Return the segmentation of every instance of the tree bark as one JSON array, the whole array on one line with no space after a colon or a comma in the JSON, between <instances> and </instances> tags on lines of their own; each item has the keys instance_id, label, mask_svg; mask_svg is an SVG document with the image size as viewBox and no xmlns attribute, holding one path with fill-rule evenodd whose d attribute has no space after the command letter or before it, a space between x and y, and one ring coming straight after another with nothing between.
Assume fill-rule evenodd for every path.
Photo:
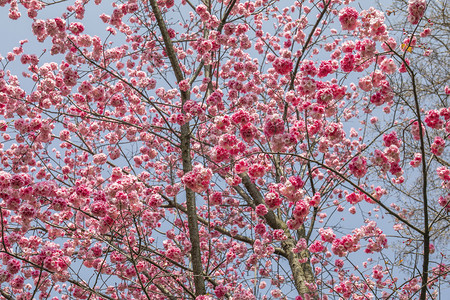
<instances>
[{"instance_id":1,"label":"tree bark","mask_svg":"<svg viewBox=\"0 0 450 300\"><path fill-rule=\"evenodd\" d=\"M197 214L196 209L195 193L190 189L186 187L185 189L189 234L189 236L192 247L190 252L193 272L193 278L196 296L206 294L206 289L204 280L202 262L201 258L200 243ZM178 83L185 79L184 77L177 58L162 15L155 0L151 0L150 3L165 44L166 52L177 80ZM190 143L190 137L191 133L190 128L190 123L188 122L181 126L180 146L182 157L183 172L186 173L192 170L191 152ZM191 97L188 91L180 91L181 95L182 105Z\"/></svg>"},{"instance_id":2,"label":"tree bark","mask_svg":"<svg viewBox=\"0 0 450 300\"><path fill-rule=\"evenodd\" d=\"M273 211L269 211L264 217L268 225L273 229L282 229L286 235L287 239L281 242L282 248L286 254L285 258L288 260L291 269L295 287L301 296L308 295L314 299L318 299L317 295L313 295L305 283L314 284L314 274L309 259L309 252L306 250L301 253L304 257L301 257L292 250L297 246L295 240L292 236L289 229L285 223L277 217ZM264 204L264 200L258 189L248 176L249 175L241 175L242 182L248 192L255 202L255 205ZM307 262L299 262L300 258L307 258ZM305 238L305 233L303 229L303 236L300 237Z\"/></svg>"}]
</instances>

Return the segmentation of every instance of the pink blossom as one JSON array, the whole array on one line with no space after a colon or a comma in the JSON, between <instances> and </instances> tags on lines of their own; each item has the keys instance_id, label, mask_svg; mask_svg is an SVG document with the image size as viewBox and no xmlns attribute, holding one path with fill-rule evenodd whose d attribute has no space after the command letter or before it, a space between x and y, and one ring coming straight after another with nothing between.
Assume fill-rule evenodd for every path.
<instances>
[{"instance_id":1,"label":"pink blossom","mask_svg":"<svg viewBox=\"0 0 450 300\"><path fill-rule=\"evenodd\" d=\"M408 19L410 23L414 25L419 23L420 20L423 16L425 12L426 8L427 5L426 0L409 0L408 5Z\"/></svg>"},{"instance_id":2,"label":"pink blossom","mask_svg":"<svg viewBox=\"0 0 450 300\"><path fill-rule=\"evenodd\" d=\"M24 284L24 278L20 276L17 276L13 279L12 279L10 283L13 288L18 289L19 289L23 288Z\"/></svg>"},{"instance_id":3,"label":"pink blossom","mask_svg":"<svg viewBox=\"0 0 450 300\"><path fill-rule=\"evenodd\" d=\"M91 213L95 215L96 216L103 217L106 215L108 207L107 203L102 201L94 201L91 206Z\"/></svg>"},{"instance_id":4,"label":"pink blossom","mask_svg":"<svg viewBox=\"0 0 450 300\"><path fill-rule=\"evenodd\" d=\"M99 153L101 154L97 154L93 156L93 162L98 165L101 165L106 163L107 161L107 155L103 153Z\"/></svg>"},{"instance_id":5,"label":"pink blossom","mask_svg":"<svg viewBox=\"0 0 450 300\"><path fill-rule=\"evenodd\" d=\"M238 174L246 172L248 169L248 164L245 160L241 160L237 162L236 162L235 166L235 170Z\"/></svg>"},{"instance_id":6,"label":"pink blossom","mask_svg":"<svg viewBox=\"0 0 450 300\"><path fill-rule=\"evenodd\" d=\"M341 24L343 30L347 30L351 31L356 29L358 22L357 24L358 13L355 8L351 7L345 7L339 11L339 20Z\"/></svg>"},{"instance_id":7,"label":"pink blossom","mask_svg":"<svg viewBox=\"0 0 450 300\"><path fill-rule=\"evenodd\" d=\"M411 134L412 134L414 139L416 140L420 140L421 137L420 132L419 123L417 121L413 121L411 127ZM422 135L426 134L425 133L425 128L422 123ZM433 126L436 123L432 123Z\"/></svg>"},{"instance_id":8,"label":"pink blossom","mask_svg":"<svg viewBox=\"0 0 450 300\"><path fill-rule=\"evenodd\" d=\"M321 105L325 105L325 106L331 103L334 98L333 91L331 88L323 88L325 89L320 89L316 92L315 96L317 99L317 103Z\"/></svg>"},{"instance_id":9,"label":"pink blossom","mask_svg":"<svg viewBox=\"0 0 450 300\"><path fill-rule=\"evenodd\" d=\"M345 72L351 72L354 68L355 58L354 60L354 55L350 53L349 53L344 56L345 57L340 61L341 69Z\"/></svg>"},{"instance_id":10,"label":"pink blossom","mask_svg":"<svg viewBox=\"0 0 450 300\"><path fill-rule=\"evenodd\" d=\"M430 35L431 33L431 29L429 28L424 28L424 30L420 33L420 37L424 38Z\"/></svg>"},{"instance_id":11,"label":"pink blossom","mask_svg":"<svg viewBox=\"0 0 450 300\"><path fill-rule=\"evenodd\" d=\"M248 169L248 173L250 177L255 178L263 177L266 172L266 167L260 164L252 164Z\"/></svg>"},{"instance_id":12,"label":"pink blossom","mask_svg":"<svg viewBox=\"0 0 450 300\"><path fill-rule=\"evenodd\" d=\"M304 201L298 201L295 206L294 210L293 211L293 218L297 220L299 220L303 222L306 217L309 213L309 204Z\"/></svg>"},{"instance_id":13,"label":"pink blossom","mask_svg":"<svg viewBox=\"0 0 450 300\"><path fill-rule=\"evenodd\" d=\"M292 71L293 67L293 62L289 59L278 57L273 62L273 67L275 68L276 72L280 74L280 75L284 75L288 74Z\"/></svg>"},{"instance_id":14,"label":"pink blossom","mask_svg":"<svg viewBox=\"0 0 450 300\"><path fill-rule=\"evenodd\" d=\"M335 69L334 65L333 65L332 61L322 61L319 67L318 74L316 75L320 78L326 77L328 75L333 73Z\"/></svg>"},{"instance_id":15,"label":"pink blossom","mask_svg":"<svg viewBox=\"0 0 450 300\"><path fill-rule=\"evenodd\" d=\"M372 90L373 86L372 81L373 80L370 76L366 76L359 79L359 86L362 90L367 92L371 90Z\"/></svg>"},{"instance_id":16,"label":"pink blossom","mask_svg":"<svg viewBox=\"0 0 450 300\"><path fill-rule=\"evenodd\" d=\"M158 194L153 194L147 197L147 204L151 207L155 208L160 207L163 203L163 198Z\"/></svg>"},{"instance_id":17,"label":"pink blossom","mask_svg":"<svg viewBox=\"0 0 450 300\"><path fill-rule=\"evenodd\" d=\"M323 245L322 241L316 240L308 248L311 253L318 253L322 252L326 249Z\"/></svg>"},{"instance_id":18,"label":"pink blossom","mask_svg":"<svg viewBox=\"0 0 450 300\"><path fill-rule=\"evenodd\" d=\"M303 60L301 66L300 65L300 70L306 75L313 77L316 76L318 71L316 67L314 62L309 60Z\"/></svg>"},{"instance_id":19,"label":"pink blossom","mask_svg":"<svg viewBox=\"0 0 450 300\"><path fill-rule=\"evenodd\" d=\"M450 211L450 195L448 195L444 197L440 197L438 201L439 205L445 209L446 211Z\"/></svg>"},{"instance_id":20,"label":"pink blossom","mask_svg":"<svg viewBox=\"0 0 450 300\"><path fill-rule=\"evenodd\" d=\"M393 59L391 58L387 59L385 59L380 63L380 67L383 72L387 74L393 74L397 69L397 67Z\"/></svg>"},{"instance_id":21,"label":"pink blossom","mask_svg":"<svg viewBox=\"0 0 450 300\"><path fill-rule=\"evenodd\" d=\"M190 85L188 79L185 79L181 81L178 84L178 85L180 89L180 90L185 92L189 90L190 89Z\"/></svg>"},{"instance_id":22,"label":"pink blossom","mask_svg":"<svg viewBox=\"0 0 450 300\"><path fill-rule=\"evenodd\" d=\"M272 137L273 135L280 134L284 132L284 123L282 119L277 115L276 115L269 117L265 124L264 128L264 132L267 137Z\"/></svg>"},{"instance_id":23,"label":"pink blossom","mask_svg":"<svg viewBox=\"0 0 450 300\"><path fill-rule=\"evenodd\" d=\"M350 194L346 196L346 200L351 204L355 204L361 202L359 201L363 201L362 200L359 194L353 193Z\"/></svg>"},{"instance_id":24,"label":"pink blossom","mask_svg":"<svg viewBox=\"0 0 450 300\"><path fill-rule=\"evenodd\" d=\"M356 50L360 52L361 59L362 58L371 58L375 55L376 51L376 43L372 40L365 38L367 39L359 40L356 43Z\"/></svg>"},{"instance_id":25,"label":"pink blossom","mask_svg":"<svg viewBox=\"0 0 450 300\"><path fill-rule=\"evenodd\" d=\"M277 289L273 289L275 290L271 290L271 296L276 299L279 298L283 297L282 296L282 294L281 290Z\"/></svg>"},{"instance_id":26,"label":"pink blossom","mask_svg":"<svg viewBox=\"0 0 450 300\"><path fill-rule=\"evenodd\" d=\"M349 212L352 214L355 214L356 212L356 208L357 207L353 206L349 208Z\"/></svg>"},{"instance_id":27,"label":"pink blossom","mask_svg":"<svg viewBox=\"0 0 450 300\"><path fill-rule=\"evenodd\" d=\"M280 206L282 202L282 200L276 192L270 192L266 194L264 198L266 204L268 208L272 210Z\"/></svg>"},{"instance_id":28,"label":"pink blossom","mask_svg":"<svg viewBox=\"0 0 450 300\"><path fill-rule=\"evenodd\" d=\"M319 231L319 233L321 237L322 241L330 243L332 243L336 237L336 236L331 228L323 229L325 228L320 228Z\"/></svg>"},{"instance_id":29,"label":"pink blossom","mask_svg":"<svg viewBox=\"0 0 450 300\"><path fill-rule=\"evenodd\" d=\"M450 181L450 171L447 167L443 166L436 168L436 170L438 175L441 180L446 181Z\"/></svg>"},{"instance_id":30,"label":"pink blossom","mask_svg":"<svg viewBox=\"0 0 450 300\"><path fill-rule=\"evenodd\" d=\"M439 156L443 154L445 147L445 140L438 136L436 136L434 141L432 145L431 146L431 152L437 156Z\"/></svg>"},{"instance_id":31,"label":"pink blossom","mask_svg":"<svg viewBox=\"0 0 450 300\"><path fill-rule=\"evenodd\" d=\"M277 241L282 241L287 239L287 237L284 232L285 231L281 229L277 229L273 231L273 239Z\"/></svg>"},{"instance_id":32,"label":"pink blossom","mask_svg":"<svg viewBox=\"0 0 450 300\"><path fill-rule=\"evenodd\" d=\"M36 216L37 211L35 207L30 204L26 203L24 204L22 204L19 209L19 214L25 219L31 219Z\"/></svg>"},{"instance_id":33,"label":"pink blossom","mask_svg":"<svg viewBox=\"0 0 450 300\"><path fill-rule=\"evenodd\" d=\"M345 137L345 133L342 128L342 124L340 123L330 123L325 129L324 135L331 141L336 141L341 140Z\"/></svg>"},{"instance_id":34,"label":"pink blossom","mask_svg":"<svg viewBox=\"0 0 450 300\"><path fill-rule=\"evenodd\" d=\"M84 31L84 27L81 23L75 22L74 22L69 25L69 29L73 34L78 35Z\"/></svg>"},{"instance_id":35,"label":"pink blossom","mask_svg":"<svg viewBox=\"0 0 450 300\"><path fill-rule=\"evenodd\" d=\"M11 279L12 276L10 272L3 269L0 269L0 283L7 282Z\"/></svg>"},{"instance_id":36,"label":"pink blossom","mask_svg":"<svg viewBox=\"0 0 450 300\"><path fill-rule=\"evenodd\" d=\"M302 77L297 87L297 89L300 94L300 95L305 96L310 95L315 93L317 86L316 81L313 79L309 77Z\"/></svg>"},{"instance_id":37,"label":"pink blossom","mask_svg":"<svg viewBox=\"0 0 450 300\"><path fill-rule=\"evenodd\" d=\"M434 129L440 129L443 127L444 123L444 121L440 119L440 113L434 110L430 110L427 112L427 116L426 116L424 121L427 125L428 126Z\"/></svg>"},{"instance_id":38,"label":"pink blossom","mask_svg":"<svg viewBox=\"0 0 450 300\"><path fill-rule=\"evenodd\" d=\"M263 216L267 214L268 212L268 211L267 207L263 204L259 204L256 208L255 210L257 215L259 216Z\"/></svg>"},{"instance_id":39,"label":"pink blossom","mask_svg":"<svg viewBox=\"0 0 450 300\"><path fill-rule=\"evenodd\" d=\"M367 171L366 162L366 158L362 156L358 156L358 157L353 158L349 165L349 166L350 171L355 177L360 178L364 177Z\"/></svg>"},{"instance_id":40,"label":"pink blossom","mask_svg":"<svg viewBox=\"0 0 450 300\"><path fill-rule=\"evenodd\" d=\"M266 226L264 224L260 223L258 223L254 228L254 229L257 234L262 235L266 232ZM263 216L263 215L258 214L258 215ZM267 208L266 209L267 211Z\"/></svg>"},{"instance_id":41,"label":"pink blossom","mask_svg":"<svg viewBox=\"0 0 450 300\"><path fill-rule=\"evenodd\" d=\"M398 132L394 131L389 134L384 134L383 136L383 140L384 144L386 147L390 147L392 145L396 145L394 146L400 147L401 145L401 140L397 138L397 133Z\"/></svg>"},{"instance_id":42,"label":"pink blossom","mask_svg":"<svg viewBox=\"0 0 450 300\"><path fill-rule=\"evenodd\" d=\"M221 285L217 285L214 290L214 292L216 296L216 297L221 298L225 296L227 292L227 288L225 286Z\"/></svg>"},{"instance_id":43,"label":"pink blossom","mask_svg":"<svg viewBox=\"0 0 450 300\"><path fill-rule=\"evenodd\" d=\"M417 167L421 164L422 160L422 155L420 153L416 153L414 154L414 158L410 163L410 165L413 167Z\"/></svg>"},{"instance_id":44,"label":"pink blossom","mask_svg":"<svg viewBox=\"0 0 450 300\"><path fill-rule=\"evenodd\" d=\"M218 192L214 192L209 198L209 204L213 206L222 204L222 193Z\"/></svg>"},{"instance_id":45,"label":"pink blossom","mask_svg":"<svg viewBox=\"0 0 450 300\"><path fill-rule=\"evenodd\" d=\"M181 180L184 185L189 188L193 190L194 192L201 193L207 189L209 185L213 173L212 173L211 169L205 168L201 165L199 164L195 166L194 166L193 170L184 175Z\"/></svg>"}]
</instances>

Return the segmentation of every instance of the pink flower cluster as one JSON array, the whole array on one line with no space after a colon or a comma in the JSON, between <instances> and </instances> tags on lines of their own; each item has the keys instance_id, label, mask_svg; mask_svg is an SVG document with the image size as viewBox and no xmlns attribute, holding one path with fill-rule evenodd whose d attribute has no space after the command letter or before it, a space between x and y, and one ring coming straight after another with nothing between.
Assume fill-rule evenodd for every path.
<instances>
[{"instance_id":1,"label":"pink flower cluster","mask_svg":"<svg viewBox=\"0 0 450 300\"><path fill-rule=\"evenodd\" d=\"M271 142L272 150L278 152L285 152L287 148L296 144L297 143L297 139L295 134L291 133L282 133L284 134L280 134L274 135Z\"/></svg>"},{"instance_id":2,"label":"pink flower cluster","mask_svg":"<svg viewBox=\"0 0 450 300\"><path fill-rule=\"evenodd\" d=\"M257 163L253 164L248 168L248 173L251 178L256 178L263 177L266 172L266 168L264 165Z\"/></svg>"},{"instance_id":3,"label":"pink flower cluster","mask_svg":"<svg viewBox=\"0 0 450 300\"><path fill-rule=\"evenodd\" d=\"M396 145L394 146L400 147L401 145L401 140L397 138L397 133L398 132L394 131L389 134L384 134L383 136L383 140L384 144L386 147L390 147L392 145Z\"/></svg>"},{"instance_id":4,"label":"pink flower cluster","mask_svg":"<svg viewBox=\"0 0 450 300\"><path fill-rule=\"evenodd\" d=\"M184 175L181 179L182 183L188 188L192 190L197 193L201 193L206 190L209 186L209 184L213 174L211 169L203 167L203 165L199 164L194 166L193 170Z\"/></svg>"},{"instance_id":5,"label":"pink flower cluster","mask_svg":"<svg viewBox=\"0 0 450 300\"><path fill-rule=\"evenodd\" d=\"M159 194L152 194L148 196L147 196L146 200L147 204L151 207L156 208L160 207L163 203L163 199L161 195Z\"/></svg>"},{"instance_id":6,"label":"pink flower cluster","mask_svg":"<svg viewBox=\"0 0 450 300\"><path fill-rule=\"evenodd\" d=\"M249 112L243 109L240 109L234 113L231 117L232 122L237 125L244 125L252 121L254 119L250 116Z\"/></svg>"},{"instance_id":7,"label":"pink flower cluster","mask_svg":"<svg viewBox=\"0 0 450 300\"><path fill-rule=\"evenodd\" d=\"M240 128L240 135L244 141L248 143L252 143L254 139L257 135L258 133L258 129L251 123L247 123Z\"/></svg>"},{"instance_id":8,"label":"pink flower cluster","mask_svg":"<svg viewBox=\"0 0 450 300\"><path fill-rule=\"evenodd\" d=\"M13 175L10 181L10 186L15 189L19 189L20 188L28 185L32 183L33 179L32 178L29 174L25 173L21 173Z\"/></svg>"},{"instance_id":9,"label":"pink flower cluster","mask_svg":"<svg viewBox=\"0 0 450 300\"><path fill-rule=\"evenodd\" d=\"M303 198L304 192L305 191L301 188L304 186L304 182L302 181L300 177L295 176L291 176L289 180L282 184L279 190L282 195L286 197L289 201L293 201L294 202L298 200L299 199Z\"/></svg>"},{"instance_id":10,"label":"pink flower cluster","mask_svg":"<svg viewBox=\"0 0 450 300\"><path fill-rule=\"evenodd\" d=\"M284 122L282 118L278 115L271 115L266 121L264 128L264 134L269 138L273 136L273 135L280 134L284 132Z\"/></svg>"},{"instance_id":11,"label":"pink flower cluster","mask_svg":"<svg viewBox=\"0 0 450 300\"><path fill-rule=\"evenodd\" d=\"M397 70L397 66L392 58L386 58L380 63L380 67L382 71L386 74L392 74Z\"/></svg>"},{"instance_id":12,"label":"pink flower cluster","mask_svg":"<svg viewBox=\"0 0 450 300\"><path fill-rule=\"evenodd\" d=\"M183 106L183 110L193 116L198 116L204 113L205 111L205 109L198 103L192 100L187 100Z\"/></svg>"},{"instance_id":13,"label":"pink flower cluster","mask_svg":"<svg viewBox=\"0 0 450 300\"><path fill-rule=\"evenodd\" d=\"M258 204L260 205L256 206L255 211L258 216L263 216L267 214L268 212L268 208L263 204ZM265 228L264 226L264 230L265 232ZM258 223L257 227L259 225ZM256 227L255 228L256 230Z\"/></svg>"},{"instance_id":14,"label":"pink flower cluster","mask_svg":"<svg viewBox=\"0 0 450 300\"><path fill-rule=\"evenodd\" d=\"M203 21L207 21L210 17L210 15L206 6L202 4L202 5L197 6L196 11L200 16Z\"/></svg>"},{"instance_id":15,"label":"pink flower cluster","mask_svg":"<svg viewBox=\"0 0 450 300\"><path fill-rule=\"evenodd\" d=\"M364 177L367 171L367 163L366 158L362 156L358 156L358 157L353 158L349 165L349 169L350 171L355 177L360 178Z\"/></svg>"},{"instance_id":16,"label":"pink flower cluster","mask_svg":"<svg viewBox=\"0 0 450 300\"><path fill-rule=\"evenodd\" d=\"M187 79L183 79L185 80L180 81L178 84L180 90L185 92L189 90L190 88L189 80Z\"/></svg>"},{"instance_id":17,"label":"pink flower cluster","mask_svg":"<svg viewBox=\"0 0 450 300\"><path fill-rule=\"evenodd\" d=\"M437 156L439 156L443 154L445 147L445 140L438 136L436 136L434 141L432 145L431 146L431 152Z\"/></svg>"},{"instance_id":18,"label":"pink flower cluster","mask_svg":"<svg viewBox=\"0 0 450 300\"><path fill-rule=\"evenodd\" d=\"M331 228L323 229L325 228L320 228L319 231L320 237L321 235L321 240L325 242L331 243L335 240L336 236Z\"/></svg>"},{"instance_id":19,"label":"pink flower cluster","mask_svg":"<svg viewBox=\"0 0 450 300\"><path fill-rule=\"evenodd\" d=\"M221 205L222 203L222 193L220 192L214 192L209 198L209 204L212 206Z\"/></svg>"},{"instance_id":20,"label":"pink flower cluster","mask_svg":"<svg viewBox=\"0 0 450 300\"><path fill-rule=\"evenodd\" d=\"M345 7L339 11L339 20L341 24L343 30L348 30L350 31L355 30L358 24L357 20L358 16L358 13L356 9L352 7Z\"/></svg>"},{"instance_id":21,"label":"pink flower cluster","mask_svg":"<svg viewBox=\"0 0 450 300\"><path fill-rule=\"evenodd\" d=\"M283 229L277 229L273 231L272 236L273 234L273 239L276 241L282 241L287 239L287 235L286 237L285 233Z\"/></svg>"},{"instance_id":22,"label":"pink flower cluster","mask_svg":"<svg viewBox=\"0 0 450 300\"><path fill-rule=\"evenodd\" d=\"M306 96L311 95L315 93L317 88L317 85L315 80L309 77L302 77L299 82L297 86L297 90L301 96Z\"/></svg>"},{"instance_id":23,"label":"pink flower cluster","mask_svg":"<svg viewBox=\"0 0 450 300\"><path fill-rule=\"evenodd\" d=\"M356 204L363 200L363 196L362 198L360 194L353 193L346 195L346 201L350 203L351 204Z\"/></svg>"},{"instance_id":24,"label":"pink flower cluster","mask_svg":"<svg viewBox=\"0 0 450 300\"><path fill-rule=\"evenodd\" d=\"M450 194L444 197L440 197L438 201L440 206L444 208L446 211L450 212Z\"/></svg>"},{"instance_id":25,"label":"pink flower cluster","mask_svg":"<svg viewBox=\"0 0 450 300\"><path fill-rule=\"evenodd\" d=\"M91 212L94 216L105 217L107 213L109 204L105 201L95 201L91 204L90 208ZM55 204L56 203L53 203L53 207Z\"/></svg>"},{"instance_id":26,"label":"pink flower cluster","mask_svg":"<svg viewBox=\"0 0 450 300\"><path fill-rule=\"evenodd\" d=\"M319 240L315 240L308 248L311 253L319 253L324 251L325 249L326 251L326 247L324 247L323 242Z\"/></svg>"},{"instance_id":27,"label":"pink flower cluster","mask_svg":"<svg viewBox=\"0 0 450 300\"><path fill-rule=\"evenodd\" d=\"M207 98L206 102L208 106L208 108L212 108L213 107L218 109L219 110L223 110L224 108L223 99L222 101L223 94L221 90L216 90Z\"/></svg>"},{"instance_id":28,"label":"pink flower cluster","mask_svg":"<svg viewBox=\"0 0 450 300\"><path fill-rule=\"evenodd\" d=\"M413 121L412 125L411 126L411 134L412 134L414 139L416 140L420 140L420 130L418 121ZM425 128L422 123L422 135L425 135Z\"/></svg>"},{"instance_id":29,"label":"pink flower cluster","mask_svg":"<svg viewBox=\"0 0 450 300\"><path fill-rule=\"evenodd\" d=\"M308 216L310 208L309 204L305 201L303 200L299 200L295 205L294 209L292 213L292 216L295 221L301 225L306 220L304 219Z\"/></svg>"},{"instance_id":30,"label":"pink flower cluster","mask_svg":"<svg viewBox=\"0 0 450 300\"><path fill-rule=\"evenodd\" d=\"M410 163L411 166L415 168L419 166L422 161L422 155L419 153L415 153L414 158Z\"/></svg>"},{"instance_id":31,"label":"pink flower cluster","mask_svg":"<svg viewBox=\"0 0 450 300\"><path fill-rule=\"evenodd\" d=\"M357 41L355 49L360 52L359 53L361 58L371 58L375 55L376 51L376 44L373 40L366 38L365 39Z\"/></svg>"},{"instance_id":32,"label":"pink flower cluster","mask_svg":"<svg viewBox=\"0 0 450 300\"><path fill-rule=\"evenodd\" d=\"M372 84L373 78L372 80L371 76L360 77L358 85L362 90L367 92L372 90L373 86L373 82Z\"/></svg>"},{"instance_id":33,"label":"pink flower cluster","mask_svg":"<svg viewBox=\"0 0 450 300\"><path fill-rule=\"evenodd\" d=\"M348 52L340 62L341 68L344 72L350 72L354 69L355 59L354 55Z\"/></svg>"},{"instance_id":34,"label":"pink flower cluster","mask_svg":"<svg viewBox=\"0 0 450 300\"><path fill-rule=\"evenodd\" d=\"M78 35L82 32L84 31L84 25L78 22L74 22L69 25L69 29L73 34Z\"/></svg>"},{"instance_id":35,"label":"pink flower cluster","mask_svg":"<svg viewBox=\"0 0 450 300\"><path fill-rule=\"evenodd\" d=\"M101 165L105 164L107 162L107 158L108 158L106 154L102 153L98 154L96 154L93 156L93 160L94 164Z\"/></svg>"},{"instance_id":36,"label":"pink flower cluster","mask_svg":"<svg viewBox=\"0 0 450 300\"><path fill-rule=\"evenodd\" d=\"M440 114L438 111L434 110L429 110L427 113L427 114L424 121L427 125L428 126L434 129L440 129L443 127L444 123L444 121L440 119Z\"/></svg>"},{"instance_id":37,"label":"pink flower cluster","mask_svg":"<svg viewBox=\"0 0 450 300\"><path fill-rule=\"evenodd\" d=\"M293 67L293 63L291 59L284 58L280 57L277 57L273 62L273 66L276 72L281 75L285 75L290 73L292 71Z\"/></svg>"},{"instance_id":38,"label":"pink flower cluster","mask_svg":"<svg viewBox=\"0 0 450 300\"><path fill-rule=\"evenodd\" d=\"M372 7L367 10L361 11L360 15L361 17L361 27L359 32L361 37L368 37L376 41L385 41L388 37L387 26L383 23L385 22L384 13Z\"/></svg>"},{"instance_id":39,"label":"pink flower cluster","mask_svg":"<svg viewBox=\"0 0 450 300\"><path fill-rule=\"evenodd\" d=\"M331 103L334 98L333 89L331 88L323 88L321 89L320 89L316 92L315 97L317 98L317 102L319 105L323 105L326 106Z\"/></svg>"},{"instance_id":40,"label":"pink flower cluster","mask_svg":"<svg viewBox=\"0 0 450 300\"><path fill-rule=\"evenodd\" d=\"M332 243L332 245L331 249L334 254L340 256L338 257L343 257L347 255L350 252L354 252L360 249L361 245L359 243L359 238L356 237L352 235L347 235L339 239L335 239Z\"/></svg>"},{"instance_id":41,"label":"pink flower cluster","mask_svg":"<svg viewBox=\"0 0 450 300\"><path fill-rule=\"evenodd\" d=\"M427 3L426 4L426 0L409 0L408 5L408 19L410 23L414 25L419 23L420 20L423 16L425 12Z\"/></svg>"},{"instance_id":42,"label":"pink flower cluster","mask_svg":"<svg viewBox=\"0 0 450 300\"><path fill-rule=\"evenodd\" d=\"M440 167L436 169L437 173L437 174L440 179L446 182L450 181L450 171L447 167L443 166Z\"/></svg>"},{"instance_id":43,"label":"pink flower cluster","mask_svg":"<svg viewBox=\"0 0 450 300\"><path fill-rule=\"evenodd\" d=\"M324 133L324 135L332 142L342 141L342 140L345 136L345 132L343 131L343 127L342 123L331 123L325 128Z\"/></svg>"},{"instance_id":44,"label":"pink flower cluster","mask_svg":"<svg viewBox=\"0 0 450 300\"><path fill-rule=\"evenodd\" d=\"M268 208L272 210L278 207L282 204L282 199L277 192L270 192L266 194L264 198L266 204Z\"/></svg>"},{"instance_id":45,"label":"pink flower cluster","mask_svg":"<svg viewBox=\"0 0 450 300\"><path fill-rule=\"evenodd\" d=\"M329 60L327 61L322 61L320 65L319 64L319 68L317 76L320 78L326 77L327 75L331 74L336 70L338 69L338 63L337 61L333 61Z\"/></svg>"},{"instance_id":46,"label":"pink flower cluster","mask_svg":"<svg viewBox=\"0 0 450 300\"><path fill-rule=\"evenodd\" d=\"M239 160L239 161L235 163L235 165L234 169L236 173L240 174L246 172L248 169L248 164L246 160Z\"/></svg>"},{"instance_id":47,"label":"pink flower cluster","mask_svg":"<svg viewBox=\"0 0 450 300\"><path fill-rule=\"evenodd\" d=\"M230 152L226 149L220 146L215 146L210 152L210 157L214 162L218 163L228 160L230 156Z\"/></svg>"},{"instance_id":48,"label":"pink flower cluster","mask_svg":"<svg viewBox=\"0 0 450 300\"><path fill-rule=\"evenodd\" d=\"M318 71L315 65L314 61L308 60L303 60L301 66L300 65L300 69L304 74L305 75L312 76L312 77L316 76Z\"/></svg>"}]
</instances>

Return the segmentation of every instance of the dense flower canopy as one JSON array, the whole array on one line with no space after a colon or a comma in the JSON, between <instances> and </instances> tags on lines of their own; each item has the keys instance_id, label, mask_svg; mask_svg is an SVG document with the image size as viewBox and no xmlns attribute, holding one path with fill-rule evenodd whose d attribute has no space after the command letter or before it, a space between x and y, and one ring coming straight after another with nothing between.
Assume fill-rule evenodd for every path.
<instances>
[{"instance_id":1,"label":"dense flower canopy","mask_svg":"<svg viewBox=\"0 0 450 300\"><path fill-rule=\"evenodd\" d=\"M345 0L305 1L174 0L74 1L0 0L1 12L8 9L11 26L24 19L32 21L30 36L20 38L13 50L0 48L0 198L1 238L0 299L337 299L437 299L450 270L446 245L437 243L448 227L450 207L450 165L446 142L450 134L449 83L434 86L434 97L421 99L418 84L427 81L415 67L415 58L432 55L425 46L433 35L431 21L425 19L427 1L411 0L396 17L409 21L401 35L390 29L386 13L367 4Z\"/></svg>"}]
</instances>

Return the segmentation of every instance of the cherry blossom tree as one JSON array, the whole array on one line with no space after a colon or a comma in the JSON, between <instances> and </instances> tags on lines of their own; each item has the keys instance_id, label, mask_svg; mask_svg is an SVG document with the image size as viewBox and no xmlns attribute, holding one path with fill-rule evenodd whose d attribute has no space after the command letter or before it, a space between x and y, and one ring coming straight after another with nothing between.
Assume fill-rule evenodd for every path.
<instances>
[{"instance_id":1,"label":"cherry blossom tree","mask_svg":"<svg viewBox=\"0 0 450 300\"><path fill-rule=\"evenodd\" d=\"M450 31L448 25L448 17L445 12L448 8L448 3L430 1L427 6L423 19L419 27L415 28L416 32L409 49L406 61L415 61L410 66L414 72L417 80L412 83L404 73L396 73L389 76L389 80L402 104L412 103L413 99L411 91L415 93L419 99L428 99L420 104L422 108L429 110L433 109L438 111L445 106L448 90L449 74L447 70L450 66L450 62L447 54L448 50ZM403 34L403 48L412 36L404 33L409 23L406 17L410 8L407 1L398 0L393 2L387 12L391 16L392 30ZM435 237L433 242L439 244L440 248L446 247L448 252L448 245L447 241L450 234L448 226L448 214L440 214L439 210L429 210L434 220L433 229ZM423 213L420 208L406 201L401 204L409 210L411 220L419 226L423 226ZM439 189L442 182L437 173L428 173L429 189ZM442 142L441 133L437 131L427 131L426 142L432 144L436 141L435 146ZM415 188L403 191L416 197L420 195L421 177L411 177ZM438 151L434 148L437 152L436 159L440 162L432 167L436 168L444 166L448 167L448 153ZM418 141L409 140L402 151L408 151L407 155L414 156L417 146L411 146ZM438 201L441 197L436 193L436 199L431 201ZM410 260L409 266L415 265ZM417 236L412 235L414 240ZM431 118L432 112L429 112Z\"/></svg>"},{"instance_id":2,"label":"cherry blossom tree","mask_svg":"<svg viewBox=\"0 0 450 300\"><path fill-rule=\"evenodd\" d=\"M180 0L77 1L0 0L3 11L8 8L12 26L25 19L32 20L30 37L18 37L17 47L2 52L0 78L0 159L0 196L1 240L0 299L437 299L448 285L447 248L436 242L449 223L450 199L450 169L446 144L450 131L449 85L428 73L440 86L430 87L433 97L420 97L425 80L417 67L426 53L416 43L431 40L426 0L408 1L403 35L390 28L389 15L364 3L365 8L349 0L298 1ZM91 23L94 12L101 25ZM28 47L36 40L42 48Z\"/></svg>"}]
</instances>

